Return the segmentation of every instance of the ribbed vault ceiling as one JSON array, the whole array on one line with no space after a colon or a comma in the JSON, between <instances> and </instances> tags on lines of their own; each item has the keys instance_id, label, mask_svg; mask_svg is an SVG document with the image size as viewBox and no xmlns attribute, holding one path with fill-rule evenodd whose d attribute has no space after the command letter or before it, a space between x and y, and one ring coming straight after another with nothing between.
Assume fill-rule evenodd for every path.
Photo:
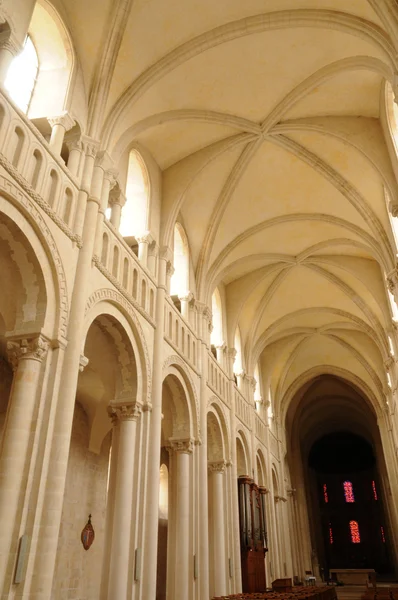
<instances>
[{"instance_id":1,"label":"ribbed vault ceiling","mask_svg":"<svg viewBox=\"0 0 398 600\"><path fill-rule=\"evenodd\" d=\"M386 195L396 201L396 183L380 119L386 112L386 80L392 81L398 55L391 36L398 28L390 9L393 3L367 0L210 0L139 0L114 3L70 0L65 6L92 104L88 114L92 135L99 135L115 158L122 157L133 142L150 153L163 171L162 244L170 243L175 219L180 218L186 228L196 280L196 295L207 302L215 285L225 285L228 320L228 344L232 347L235 327L240 326L247 369L250 373L259 359L264 381L277 403L303 373L321 371L349 373L379 398L386 387L385 367L391 318L384 276L394 268L395 248L387 210ZM119 38L105 26L117 17L115 5L125 11L117 23ZM101 112L93 106L104 89ZM110 42L102 54L96 51L105 38Z\"/></svg>"}]
</instances>

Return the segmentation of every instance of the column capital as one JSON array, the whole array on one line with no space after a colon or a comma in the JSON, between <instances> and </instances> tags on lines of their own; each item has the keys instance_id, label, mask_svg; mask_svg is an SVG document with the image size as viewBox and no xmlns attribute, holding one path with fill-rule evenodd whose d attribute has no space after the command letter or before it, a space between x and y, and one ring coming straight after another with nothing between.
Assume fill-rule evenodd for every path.
<instances>
[{"instance_id":1,"label":"column capital","mask_svg":"<svg viewBox=\"0 0 398 600\"><path fill-rule=\"evenodd\" d=\"M110 190L109 199L109 205L111 206L115 205L119 205L122 207L125 205L126 201L126 197L118 185L115 185L111 191Z\"/></svg>"},{"instance_id":2,"label":"column capital","mask_svg":"<svg viewBox=\"0 0 398 600\"><path fill-rule=\"evenodd\" d=\"M270 493L270 490L263 486L260 486L258 487L260 494L264 494L265 495Z\"/></svg>"},{"instance_id":3,"label":"column capital","mask_svg":"<svg viewBox=\"0 0 398 600\"><path fill-rule=\"evenodd\" d=\"M138 419L140 415L142 410L142 406L137 402L129 403L124 403L110 404L108 407L108 413L114 425L118 422L123 421L134 421Z\"/></svg>"},{"instance_id":4,"label":"column capital","mask_svg":"<svg viewBox=\"0 0 398 600\"><path fill-rule=\"evenodd\" d=\"M252 387L253 391L255 390L257 383L257 381L254 376L251 376L246 374L246 379L251 387Z\"/></svg>"},{"instance_id":5,"label":"column capital","mask_svg":"<svg viewBox=\"0 0 398 600\"><path fill-rule=\"evenodd\" d=\"M387 371L390 371L393 366L395 365L396 361L394 357L395 356L389 355L385 361L384 360L384 365Z\"/></svg>"},{"instance_id":6,"label":"column capital","mask_svg":"<svg viewBox=\"0 0 398 600\"><path fill-rule=\"evenodd\" d=\"M75 121L71 115L66 111L59 115L47 117L48 122L52 128L57 125L61 125L65 130L65 131L69 131L75 125Z\"/></svg>"},{"instance_id":7,"label":"column capital","mask_svg":"<svg viewBox=\"0 0 398 600\"><path fill-rule=\"evenodd\" d=\"M107 171L115 170L114 163L113 159L111 157L108 153L108 152L103 150L98 152L97 152L96 156L95 165L103 169L105 173ZM117 170L116 173L118 173Z\"/></svg>"},{"instance_id":8,"label":"column capital","mask_svg":"<svg viewBox=\"0 0 398 600\"><path fill-rule=\"evenodd\" d=\"M176 453L181 453L192 454L193 450L193 442L194 442L192 438L176 439L178 438L170 438L169 441L170 448Z\"/></svg>"},{"instance_id":9,"label":"column capital","mask_svg":"<svg viewBox=\"0 0 398 600\"><path fill-rule=\"evenodd\" d=\"M155 241L153 236L150 231L146 231L141 235L136 237L137 242L140 244L142 243L150 245Z\"/></svg>"},{"instance_id":10,"label":"column capital","mask_svg":"<svg viewBox=\"0 0 398 600\"><path fill-rule=\"evenodd\" d=\"M233 347L230 347L226 349L227 356L233 361L235 360L237 354L237 350Z\"/></svg>"},{"instance_id":11,"label":"column capital","mask_svg":"<svg viewBox=\"0 0 398 600\"><path fill-rule=\"evenodd\" d=\"M88 136L84 135L80 137L82 138L81 139L83 150L86 155L90 157L95 158L97 154L99 143L98 141Z\"/></svg>"},{"instance_id":12,"label":"column capital","mask_svg":"<svg viewBox=\"0 0 398 600\"><path fill-rule=\"evenodd\" d=\"M44 358L47 352L49 345L48 340L43 335L39 335L31 338L22 338L15 340L7 340L7 347L8 359L12 366L13 370L17 370L16 369L20 360L25 359L35 360L41 362Z\"/></svg>"},{"instance_id":13,"label":"column capital","mask_svg":"<svg viewBox=\"0 0 398 600\"><path fill-rule=\"evenodd\" d=\"M208 464L208 468L209 472L213 473L224 474L226 467L226 461L224 460L220 460L222 461L218 461L210 462Z\"/></svg>"},{"instance_id":14,"label":"column capital","mask_svg":"<svg viewBox=\"0 0 398 600\"><path fill-rule=\"evenodd\" d=\"M212 312L209 306L205 303L199 301L195 301L195 306L199 314L203 316L204 319L208 322L209 326L209 328L211 327L212 319Z\"/></svg>"},{"instance_id":15,"label":"column capital","mask_svg":"<svg viewBox=\"0 0 398 600\"><path fill-rule=\"evenodd\" d=\"M189 303L191 303L194 299L194 295L192 292L188 291L185 291L187 292L178 295L179 300L181 301L185 301Z\"/></svg>"},{"instance_id":16,"label":"column capital","mask_svg":"<svg viewBox=\"0 0 398 600\"><path fill-rule=\"evenodd\" d=\"M79 366L79 371L82 372L83 372L85 368L88 364L89 363L89 359L82 354L80 355Z\"/></svg>"},{"instance_id":17,"label":"column capital","mask_svg":"<svg viewBox=\"0 0 398 600\"><path fill-rule=\"evenodd\" d=\"M293 488L289 489L287 489L287 492L288 496L295 498L294 497L296 496L297 490Z\"/></svg>"},{"instance_id":18,"label":"column capital","mask_svg":"<svg viewBox=\"0 0 398 600\"><path fill-rule=\"evenodd\" d=\"M390 201L388 205L388 208L390 213L394 218L398 217L398 203L397 203Z\"/></svg>"},{"instance_id":19,"label":"column capital","mask_svg":"<svg viewBox=\"0 0 398 600\"><path fill-rule=\"evenodd\" d=\"M4 49L9 51L14 57L18 55L22 50L23 46L16 38L12 32L10 28L5 28L0 34L0 49Z\"/></svg>"}]
</instances>

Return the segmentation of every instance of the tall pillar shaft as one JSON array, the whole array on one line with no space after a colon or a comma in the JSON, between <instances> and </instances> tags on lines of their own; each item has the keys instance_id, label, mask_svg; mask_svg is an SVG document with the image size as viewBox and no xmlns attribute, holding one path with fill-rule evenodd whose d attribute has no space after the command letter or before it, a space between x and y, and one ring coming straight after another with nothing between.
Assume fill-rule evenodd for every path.
<instances>
[{"instance_id":1,"label":"tall pillar shaft","mask_svg":"<svg viewBox=\"0 0 398 600\"><path fill-rule=\"evenodd\" d=\"M176 495L175 525L176 529L175 542L175 549L174 596L175 600L186 600L189 596L189 561L190 557L189 546L190 517L189 502L190 474L190 455L192 452L192 440L172 441L172 447L176 454L175 459L176 487L175 491Z\"/></svg>"},{"instance_id":2,"label":"tall pillar shaft","mask_svg":"<svg viewBox=\"0 0 398 600\"><path fill-rule=\"evenodd\" d=\"M55 117L52 117L47 119L50 124L52 129L51 136L49 144L55 154L59 155L61 152L64 139L66 131L70 129L74 126L75 122L72 118L67 112L63 114Z\"/></svg>"},{"instance_id":3,"label":"tall pillar shaft","mask_svg":"<svg viewBox=\"0 0 398 600\"><path fill-rule=\"evenodd\" d=\"M0 593L3 589L6 573L13 570L18 541L15 537L16 521L26 485L29 466L29 452L33 427L42 361L46 353L48 346L42 335L32 340L23 340L16 342L8 342L8 352L14 367L14 375L0 456Z\"/></svg>"},{"instance_id":4,"label":"tall pillar shaft","mask_svg":"<svg viewBox=\"0 0 398 600\"><path fill-rule=\"evenodd\" d=\"M159 284L156 302L156 320L157 326L155 332L153 361L154 365L152 387L152 407L149 438L147 488L145 523L145 541L143 567L142 598L149 600L155 600L156 592L157 557L158 537L159 501L159 479L162 409L162 375L163 353L164 313L166 270L168 261L166 253L162 252L159 263Z\"/></svg>"},{"instance_id":5,"label":"tall pillar shaft","mask_svg":"<svg viewBox=\"0 0 398 600\"><path fill-rule=\"evenodd\" d=\"M199 535L199 561L200 575L199 579L200 591L200 600L208 600L209 596L209 547L208 524L208 480L207 457L207 373L208 349L205 339L202 339L201 346L201 370L200 393L201 398L200 407L200 416L202 443L199 447L199 479L200 483L199 490L199 516L201 525Z\"/></svg>"},{"instance_id":6,"label":"tall pillar shaft","mask_svg":"<svg viewBox=\"0 0 398 600\"><path fill-rule=\"evenodd\" d=\"M214 563L213 567L214 579L214 593L217 597L227 594L226 583L226 560L225 545L226 541L224 516L226 509L224 497L224 474L226 465L224 461L209 464L211 484L212 520L212 529L213 553Z\"/></svg>"},{"instance_id":7,"label":"tall pillar shaft","mask_svg":"<svg viewBox=\"0 0 398 600\"><path fill-rule=\"evenodd\" d=\"M110 559L108 594L108 600L121 599L127 598L128 585L130 566L130 540L133 497L133 479L135 463L134 459L136 438L136 423L141 411L140 407L136 404L132 405L112 406L112 413L119 421L119 427L116 480L114 494L114 507L112 523L112 541Z\"/></svg>"}]
</instances>

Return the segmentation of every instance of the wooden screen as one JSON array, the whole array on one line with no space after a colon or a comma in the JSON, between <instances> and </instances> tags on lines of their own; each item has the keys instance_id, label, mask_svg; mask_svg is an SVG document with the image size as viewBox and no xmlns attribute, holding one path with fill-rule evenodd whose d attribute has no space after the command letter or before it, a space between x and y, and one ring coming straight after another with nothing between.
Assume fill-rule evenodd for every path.
<instances>
[{"instance_id":1,"label":"wooden screen","mask_svg":"<svg viewBox=\"0 0 398 600\"><path fill-rule=\"evenodd\" d=\"M241 476L238 480L239 514L240 522L241 559L242 577L242 588L243 592L260 592L266 590L265 566L265 554L267 550L267 540L265 510L265 488L259 488L249 477Z\"/></svg>"}]
</instances>

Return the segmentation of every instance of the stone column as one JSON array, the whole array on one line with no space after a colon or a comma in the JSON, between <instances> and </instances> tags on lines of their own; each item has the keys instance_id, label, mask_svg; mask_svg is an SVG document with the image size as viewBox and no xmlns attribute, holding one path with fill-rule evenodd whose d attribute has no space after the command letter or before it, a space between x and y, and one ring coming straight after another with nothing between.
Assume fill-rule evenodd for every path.
<instances>
[{"instance_id":1,"label":"stone column","mask_svg":"<svg viewBox=\"0 0 398 600\"><path fill-rule=\"evenodd\" d=\"M106 509L106 517L104 541L104 551L102 563L102 574L101 581L100 600L107 600L108 595L109 573L112 546L113 520L114 513L117 471L119 436L119 421L117 415L111 412L110 416L112 421L112 438L108 487Z\"/></svg>"},{"instance_id":2,"label":"stone column","mask_svg":"<svg viewBox=\"0 0 398 600\"><path fill-rule=\"evenodd\" d=\"M233 375L233 366L236 355L235 348L227 348L228 373L230 378L230 399L231 405L230 416L231 438L231 474L233 485L232 507L233 511L232 517L233 521L233 555L234 577L234 589L235 593L240 592L242 587L241 581L241 564L240 541L239 518L238 492L237 483L237 463L236 442L235 387Z\"/></svg>"},{"instance_id":3,"label":"stone column","mask_svg":"<svg viewBox=\"0 0 398 600\"><path fill-rule=\"evenodd\" d=\"M143 563L142 599L154 600L156 596L156 583L157 561L159 498L159 479L161 432L162 411L163 355L164 312L166 284L166 273L171 255L169 248L164 248L160 253L158 287L156 298L156 326L154 338L152 394L152 407L149 437L149 445L147 461L147 489L145 513L144 537L145 541Z\"/></svg>"},{"instance_id":4,"label":"stone column","mask_svg":"<svg viewBox=\"0 0 398 600\"><path fill-rule=\"evenodd\" d=\"M113 188L109 195L109 203L111 207L111 211L110 222L118 232L119 230L121 221L122 209L125 204L126 200L125 195L121 191L118 186Z\"/></svg>"},{"instance_id":5,"label":"stone column","mask_svg":"<svg viewBox=\"0 0 398 600\"><path fill-rule=\"evenodd\" d=\"M135 464L134 460L136 439L136 426L137 420L141 413L141 408L137 403L116 405L110 406L110 412L118 421L117 427L119 427L116 475L114 494L114 506L112 524L112 537L110 559L108 593L108 600L123 599L128 597L128 589L129 573L131 568L130 551L131 520L133 500L133 480Z\"/></svg>"},{"instance_id":6,"label":"stone column","mask_svg":"<svg viewBox=\"0 0 398 600\"><path fill-rule=\"evenodd\" d=\"M189 323L190 323L190 305L192 302L194 298L192 292L186 292L186 293L180 296L181 295L178 296L181 303L181 313L184 319Z\"/></svg>"},{"instance_id":7,"label":"stone column","mask_svg":"<svg viewBox=\"0 0 398 600\"><path fill-rule=\"evenodd\" d=\"M186 600L189 596L189 563L191 558L189 545L190 519L190 506L189 501L190 479L190 455L192 454L193 444L191 439L171 439L170 443L175 455L176 488L175 507L175 522L176 532L175 539L174 600Z\"/></svg>"},{"instance_id":8,"label":"stone column","mask_svg":"<svg viewBox=\"0 0 398 600\"><path fill-rule=\"evenodd\" d=\"M34 573L30 594L38 600L46 600L51 597L51 593L63 503L75 402L83 335L84 320L82 318L86 305L90 271L92 267L93 249L99 202L99 195L102 185L103 170L98 166L94 169L96 150L96 144L92 139L90 144L87 144L82 187L79 197L85 208L81 213L84 217L83 244L79 254L71 303L68 331L68 344L66 349L61 379L59 396L52 399L56 406L51 442L51 448L43 502L45 507L40 524L40 536L35 560Z\"/></svg>"},{"instance_id":9,"label":"stone column","mask_svg":"<svg viewBox=\"0 0 398 600\"><path fill-rule=\"evenodd\" d=\"M65 134L68 131L75 125L74 119L66 112L58 116L46 118L52 129L51 136L49 144L54 154L59 155L61 152Z\"/></svg>"},{"instance_id":10,"label":"stone column","mask_svg":"<svg viewBox=\"0 0 398 600\"><path fill-rule=\"evenodd\" d=\"M101 260L103 237L104 229L105 211L108 205L109 201L110 192L116 184L118 173L113 167L113 161L106 152L100 154L100 160L104 170L104 175L100 197L100 205L98 213L94 249L94 257L99 260Z\"/></svg>"},{"instance_id":11,"label":"stone column","mask_svg":"<svg viewBox=\"0 0 398 600\"><path fill-rule=\"evenodd\" d=\"M68 159L67 166L70 172L73 176L78 177L79 175L81 161L83 153L83 145L81 141L80 136L74 135L70 137L65 135L64 141L67 146L69 151L69 155Z\"/></svg>"},{"instance_id":12,"label":"stone column","mask_svg":"<svg viewBox=\"0 0 398 600\"><path fill-rule=\"evenodd\" d=\"M221 461L209 463L209 467L211 484L212 520L213 540L213 553L214 563L213 567L214 579L214 594L221 597L227 593L226 582L226 560L225 545L226 541L224 515L226 508L224 496L224 477L226 462L223 460Z\"/></svg>"},{"instance_id":13,"label":"stone column","mask_svg":"<svg viewBox=\"0 0 398 600\"><path fill-rule=\"evenodd\" d=\"M14 370L14 375L1 449L0 460L0 593L3 589L6 572L13 571L18 541L14 533L19 529L17 521L21 508L21 503L26 485L29 467L29 458L33 429L42 363L48 348L48 343L42 335L38 337L7 342L7 347L9 358Z\"/></svg>"},{"instance_id":14,"label":"stone column","mask_svg":"<svg viewBox=\"0 0 398 600\"><path fill-rule=\"evenodd\" d=\"M12 34L10 30L6 30L0 34L0 87L3 88L7 75L10 66L12 61L19 53L22 49L22 46Z\"/></svg>"},{"instance_id":15,"label":"stone column","mask_svg":"<svg viewBox=\"0 0 398 600\"><path fill-rule=\"evenodd\" d=\"M216 350L217 360L220 365L220 366L224 368L224 357L226 346L225 342L219 343L221 344L216 345Z\"/></svg>"},{"instance_id":16,"label":"stone column","mask_svg":"<svg viewBox=\"0 0 398 600\"><path fill-rule=\"evenodd\" d=\"M208 600L209 596L209 547L208 524L208 472L207 449L207 398L208 390L207 386L208 368L208 359L210 332L210 313L204 304L197 302L195 304L197 318L197 322L196 326L200 343L200 424L201 429L202 443L199 447L199 491L198 495L199 505L199 517L201 526L199 533L199 570L200 600Z\"/></svg>"},{"instance_id":17,"label":"stone column","mask_svg":"<svg viewBox=\"0 0 398 600\"><path fill-rule=\"evenodd\" d=\"M142 235L136 238L138 245L138 257L144 267L148 267L148 255L149 247L154 241L154 239L150 232L147 232Z\"/></svg>"}]
</instances>

